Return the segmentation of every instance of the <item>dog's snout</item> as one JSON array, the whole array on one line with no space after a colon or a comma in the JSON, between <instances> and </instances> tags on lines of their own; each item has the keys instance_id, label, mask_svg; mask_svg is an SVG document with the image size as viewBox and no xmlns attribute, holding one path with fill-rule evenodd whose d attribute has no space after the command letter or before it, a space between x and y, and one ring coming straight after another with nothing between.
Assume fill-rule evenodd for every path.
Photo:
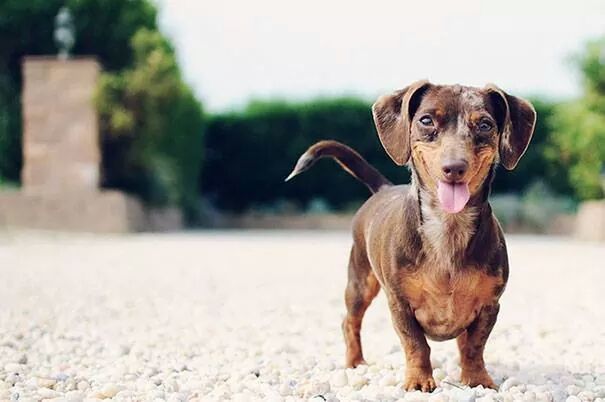
<instances>
[{"instance_id":1,"label":"dog's snout","mask_svg":"<svg viewBox=\"0 0 605 402\"><path fill-rule=\"evenodd\" d=\"M464 160L452 160L442 163L442 171L446 179L453 182L461 180L464 176L468 168L468 162Z\"/></svg>"}]
</instances>

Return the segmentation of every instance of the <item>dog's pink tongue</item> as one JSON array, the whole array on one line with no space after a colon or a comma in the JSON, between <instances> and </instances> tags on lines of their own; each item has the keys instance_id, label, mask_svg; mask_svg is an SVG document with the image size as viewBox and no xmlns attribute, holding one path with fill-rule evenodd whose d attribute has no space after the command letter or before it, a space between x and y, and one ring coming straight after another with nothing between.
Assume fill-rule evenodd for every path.
<instances>
[{"instance_id":1,"label":"dog's pink tongue","mask_svg":"<svg viewBox=\"0 0 605 402\"><path fill-rule=\"evenodd\" d=\"M452 184L439 181L437 191L439 200L442 208L449 213L458 213L464 208L470 197L469 189L467 183L462 183Z\"/></svg>"}]
</instances>

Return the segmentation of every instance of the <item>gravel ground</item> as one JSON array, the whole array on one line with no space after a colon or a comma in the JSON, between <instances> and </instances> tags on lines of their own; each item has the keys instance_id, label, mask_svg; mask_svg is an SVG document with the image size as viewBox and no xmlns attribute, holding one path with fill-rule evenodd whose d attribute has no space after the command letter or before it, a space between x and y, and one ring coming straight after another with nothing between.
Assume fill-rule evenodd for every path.
<instances>
[{"instance_id":1,"label":"gravel ground","mask_svg":"<svg viewBox=\"0 0 605 402\"><path fill-rule=\"evenodd\" d=\"M391 324L383 294L378 297L368 312L362 333L368 366L343 371L344 347L340 331L349 240L348 233L304 232L209 232L188 234L121 236L75 236L38 233L3 233L0 240L0 400L87 400L111 398L118 400L239 400L387 401L396 400L464 401L605 400L605 246L562 239L509 236L511 279L502 300L501 314L486 349L486 363L500 391L460 387L455 342L431 343L435 377L440 387L431 394L402 391L403 355Z\"/></svg>"}]
</instances>

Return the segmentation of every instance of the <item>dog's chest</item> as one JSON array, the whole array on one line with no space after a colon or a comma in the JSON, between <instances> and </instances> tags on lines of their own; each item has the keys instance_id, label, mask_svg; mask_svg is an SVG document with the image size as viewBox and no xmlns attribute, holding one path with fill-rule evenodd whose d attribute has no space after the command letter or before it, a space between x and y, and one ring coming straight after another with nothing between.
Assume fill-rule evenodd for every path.
<instances>
[{"instance_id":1,"label":"dog's chest","mask_svg":"<svg viewBox=\"0 0 605 402\"><path fill-rule=\"evenodd\" d=\"M401 290L413 311L415 316L427 335L438 340L451 338L456 336L470 324L484 305L493 303L497 295L497 290L504 283L501 277L489 275L484 271L475 267L468 267L453 274L438 272L427 267L420 267L415 272L402 275L400 279Z\"/></svg>"},{"instance_id":2,"label":"dog's chest","mask_svg":"<svg viewBox=\"0 0 605 402\"><path fill-rule=\"evenodd\" d=\"M419 229L422 239L425 257L432 270L437 270L443 272L452 272L459 259L464 253L474 233L477 213L472 207L458 214L447 214L440 211L425 204L422 209L423 217L423 222Z\"/></svg>"}]
</instances>

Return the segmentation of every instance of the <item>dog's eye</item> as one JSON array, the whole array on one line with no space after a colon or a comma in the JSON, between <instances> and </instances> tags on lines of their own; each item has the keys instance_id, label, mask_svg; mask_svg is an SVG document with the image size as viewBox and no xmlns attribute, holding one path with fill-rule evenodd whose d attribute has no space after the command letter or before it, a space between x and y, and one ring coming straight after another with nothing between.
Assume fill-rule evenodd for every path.
<instances>
[{"instance_id":1,"label":"dog's eye","mask_svg":"<svg viewBox=\"0 0 605 402\"><path fill-rule=\"evenodd\" d=\"M431 117L427 115L425 115L419 119L420 123L425 126L431 126L433 125L433 121Z\"/></svg>"},{"instance_id":2,"label":"dog's eye","mask_svg":"<svg viewBox=\"0 0 605 402\"><path fill-rule=\"evenodd\" d=\"M480 121L479 127L478 125L480 131L483 132L488 132L492 130L493 126L489 121L482 121L481 123Z\"/></svg>"}]
</instances>

